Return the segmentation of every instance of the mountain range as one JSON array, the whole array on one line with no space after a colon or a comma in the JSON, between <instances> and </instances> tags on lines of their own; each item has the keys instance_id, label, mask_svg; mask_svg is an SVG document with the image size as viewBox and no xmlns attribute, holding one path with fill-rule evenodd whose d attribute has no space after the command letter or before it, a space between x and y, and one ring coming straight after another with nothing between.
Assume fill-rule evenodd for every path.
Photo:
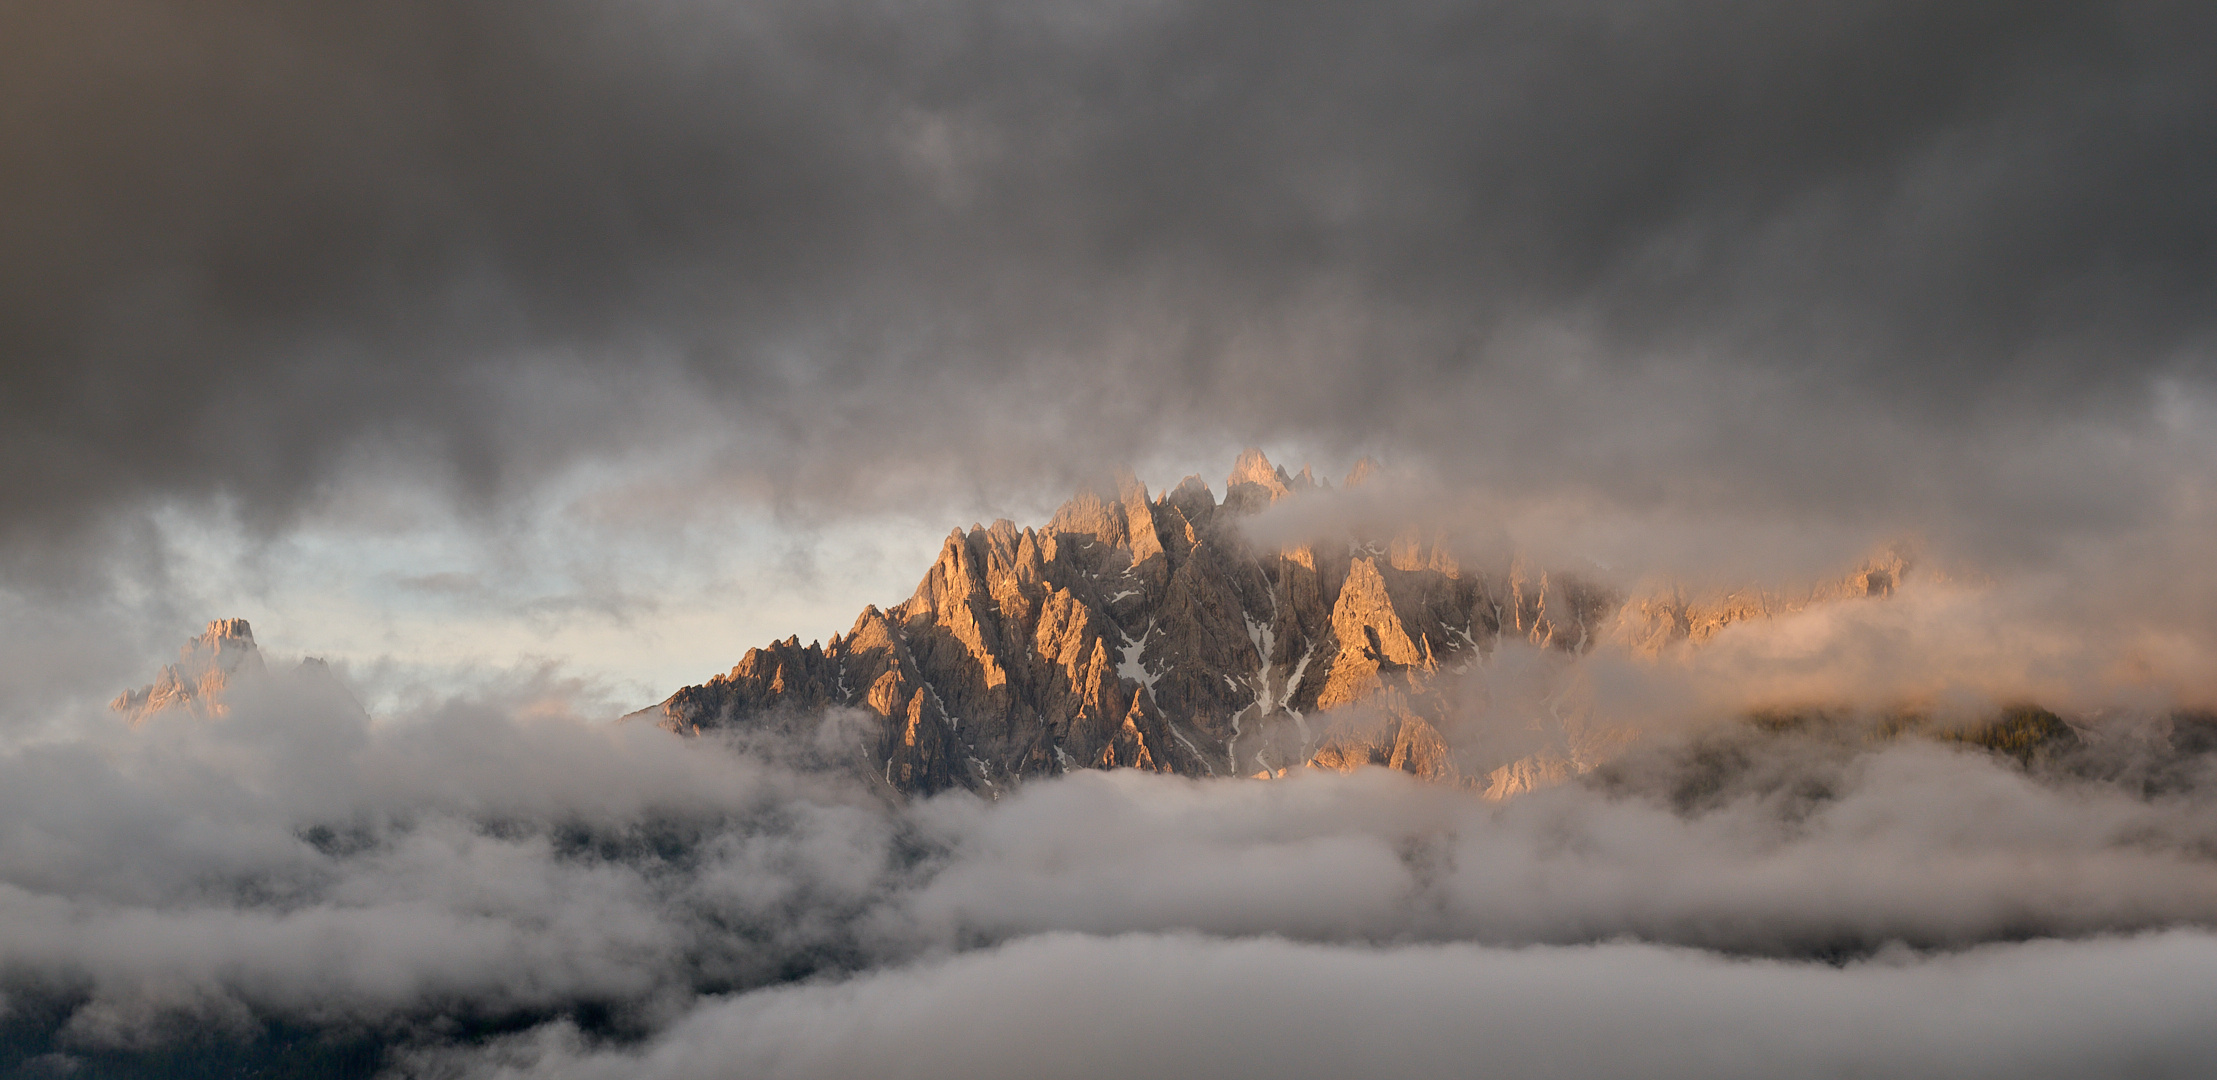
<instances>
[{"instance_id":1,"label":"mountain range","mask_svg":"<svg viewBox=\"0 0 2217 1080\"><path fill-rule=\"evenodd\" d=\"M1135 768L1189 776L1276 778L1303 767L1347 771L1373 764L1503 797L1592 769L1631 736L1563 713L1554 699L1524 702L1546 734L1513 752L1457 745L1454 720L1470 711L1468 674L1507 646L1560 665L1608 643L1640 653L1698 646L1726 626L1831 600L1890 595L1910 567L1899 554L1873 561L1842 578L1799 594L1739 592L1692 600L1677 594L1632 597L1576 574L1529 570L1517 561L1481 569L1445 531L1408 528L1384 537L1339 524L1302 543L1260 543L1249 534L1260 515L1291 500L1328 500L1335 489L1306 469L1292 475L1252 448L1238 457L1221 498L1197 476L1155 496L1127 470L1084 487L1037 529L1002 521L952 531L911 597L889 608L866 607L847 633L804 645L795 636L747 651L736 666L629 716L687 736L723 736L774 751L831 715L847 721L835 761L904 796L959 788L994 796L1025 780L1083 769ZM234 684L269 677L246 619L212 621L151 684L120 695L111 706L134 723L166 708L220 716ZM339 684L318 659L294 672L321 687ZM1342 482L1340 492L1376 480L1367 459Z\"/></svg>"},{"instance_id":2,"label":"mountain range","mask_svg":"<svg viewBox=\"0 0 2217 1080\"><path fill-rule=\"evenodd\" d=\"M1318 498L1333 489L1306 469L1293 475L1250 448L1237 459L1220 499L1198 476L1154 497L1128 470L1082 489L1038 529L1003 520L953 531L911 597L889 608L866 607L846 634L803 645L796 636L748 651L736 666L636 714L687 736L749 730L844 708L865 717L867 770L897 791L919 795L959 787L993 794L1015 782L1080 769L1136 768L1192 776L1276 777L1302 767L1347 770L1374 764L1505 795L1588 768L1622 734L1572 727L1549 751L1502 762L1463 760L1441 730L1456 708L1454 679L1510 640L1572 658L1611 638L1642 652L1705 639L1731 623L1830 598L1890 595L1909 565L1894 555L1800 597L1739 593L1696 603L1675 595L1634 598L1574 574L1467 566L1451 536L1415 529L1377 538L1348 530L1296 544L1257 544L1243 526L1283 500ZM1376 470L1366 459L1341 484L1359 487Z\"/></svg>"}]
</instances>

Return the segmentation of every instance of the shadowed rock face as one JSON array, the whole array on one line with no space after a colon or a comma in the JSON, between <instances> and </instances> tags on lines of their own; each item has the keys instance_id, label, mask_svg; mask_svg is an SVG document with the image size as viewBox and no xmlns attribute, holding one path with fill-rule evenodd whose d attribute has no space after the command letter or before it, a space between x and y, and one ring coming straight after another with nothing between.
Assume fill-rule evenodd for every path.
<instances>
[{"instance_id":1,"label":"shadowed rock face","mask_svg":"<svg viewBox=\"0 0 2217 1080\"><path fill-rule=\"evenodd\" d=\"M912 598L890 609L867 608L846 635L803 646L796 637L751 650L730 672L681 690L644 715L679 733L699 734L834 708L862 709L877 723L869 770L900 791L995 790L1013 780L1083 768L1132 767L1190 775L1253 776L1307 765L1345 769L1376 763L1443 780L1461 780L1435 723L1446 707L1432 687L1436 674L1472 662L1505 634L1569 653L1591 648L1620 606L1616 597L1575 580L1470 574L1439 541L1408 534L1387 545L1346 539L1264 550L1245 540L1238 521L1278 500L1325 488L1306 472L1292 476L1251 449L1238 460L1221 503L1197 476L1154 499L1128 471L1080 492L1038 530L1002 521L952 532Z\"/></svg>"}]
</instances>

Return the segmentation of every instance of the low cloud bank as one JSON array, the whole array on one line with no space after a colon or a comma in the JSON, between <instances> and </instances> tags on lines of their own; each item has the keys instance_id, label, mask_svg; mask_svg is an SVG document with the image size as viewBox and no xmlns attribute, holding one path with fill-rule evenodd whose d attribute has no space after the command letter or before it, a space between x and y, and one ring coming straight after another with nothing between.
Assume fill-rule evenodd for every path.
<instances>
[{"instance_id":1,"label":"low cloud bank","mask_svg":"<svg viewBox=\"0 0 2217 1080\"><path fill-rule=\"evenodd\" d=\"M2186 1076L2205 1066L2217 1043L2202 1010L2217 985L2217 936L2182 932L2131 939L1994 947L1926 963L1884 959L1845 968L1726 960L1712 955L1625 943L1568 948L1501 949L1462 945L1381 950L1180 935L1040 936L991 951L845 983L759 992L704 1006L640 1049L594 1049L560 1026L445 1064L482 1077L578 1080L616 1078L924 1076L1423 1077L1454 1075L1725 1078L1812 1075L2007 1077Z\"/></svg>"},{"instance_id":2,"label":"low cloud bank","mask_svg":"<svg viewBox=\"0 0 2217 1080\"><path fill-rule=\"evenodd\" d=\"M852 733L837 714L745 753L579 716L575 687L533 678L374 720L312 666L239 687L223 713L88 718L70 734L0 754L1 1069L160 1073L185 1052L353 1053L362 1073L547 1075L848 1074L911 1042L918 1073L1219 1069L1284 1059L1286 1071L1433 1072L1467 1062L1557 1062L1571 1074L1608 1073L1657 1044L1668 1068L1719 1075L1785 1063L1859 1062L1878 1072L2010 1072L2011 1063L2164 1071L2207 1046L2177 1011L2217 979L2217 812L2193 719L2111 726L2069 756L2019 760L1919 739L1873 744L1826 729L1774 732L1742 724L1645 741L1585 780L1496 804L1379 769L1266 783L1091 772L1029 785L998 803L958 794L901 806L819 765L842 756ZM1538 1016L1590 1016L1591 1038L1573 1024L1544 1039Z\"/></svg>"}]
</instances>

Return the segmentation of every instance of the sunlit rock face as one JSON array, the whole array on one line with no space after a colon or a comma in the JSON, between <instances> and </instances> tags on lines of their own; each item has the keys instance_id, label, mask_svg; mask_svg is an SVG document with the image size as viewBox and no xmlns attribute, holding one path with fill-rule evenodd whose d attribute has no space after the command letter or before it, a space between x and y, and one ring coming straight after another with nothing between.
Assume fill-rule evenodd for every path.
<instances>
[{"instance_id":1,"label":"sunlit rock face","mask_svg":"<svg viewBox=\"0 0 2217 1080\"><path fill-rule=\"evenodd\" d=\"M181 648L177 663L166 665L152 684L122 693L110 706L135 724L154 713L177 707L205 716L223 715L225 689L239 678L252 678L265 673L264 662L247 620L233 618L210 622L203 633Z\"/></svg>"},{"instance_id":2,"label":"sunlit rock face","mask_svg":"<svg viewBox=\"0 0 2217 1080\"><path fill-rule=\"evenodd\" d=\"M645 715L682 734L700 734L835 708L863 710L877 725L868 770L899 791L999 790L1013 781L1077 769L1128 767L1197 776L1276 776L1303 766L1344 770L1375 764L1486 789L1503 787L1502 778L1463 774L1439 728L1451 709L1441 675L1468 668L1506 637L1570 655L1591 649L1605 636L1623 604L1607 590L1561 575L1474 572L1460 564L1443 539L1410 533L1384 541L1343 536L1265 550L1249 542L1239 524L1275 502L1330 488L1306 471L1292 475L1252 449L1239 457L1222 500L1197 476L1156 497L1127 472L1078 492L1040 530L1002 521L953 532L913 596L890 609L867 608L846 635L803 646L795 637L752 650L728 673L679 691ZM1554 776L1555 766L1532 766L1518 776ZM1367 461L1346 482L1370 475Z\"/></svg>"},{"instance_id":3,"label":"sunlit rock face","mask_svg":"<svg viewBox=\"0 0 2217 1080\"><path fill-rule=\"evenodd\" d=\"M202 634L187 642L180 650L178 662L165 666L151 684L124 692L111 702L111 707L135 726L171 710L209 720L227 716L240 695L282 689L339 702L349 711L359 713L361 707L322 660L311 657L272 672L245 619L233 618L210 621Z\"/></svg>"}]
</instances>

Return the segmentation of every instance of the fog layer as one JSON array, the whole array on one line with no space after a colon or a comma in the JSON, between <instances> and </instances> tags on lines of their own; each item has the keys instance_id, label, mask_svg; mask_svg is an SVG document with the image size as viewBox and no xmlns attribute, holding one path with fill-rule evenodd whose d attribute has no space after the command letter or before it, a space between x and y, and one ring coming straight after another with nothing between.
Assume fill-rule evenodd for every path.
<instances>
[{"instance_id":1,"label":"fog layer","mask_svg":"<svg viewBox=\"0 0 2217 1080\"><path fill-rule=\"evenodd\" d=\"M1596 1032L1571 1053L1604 1074L1667 1028L1685 1069L1738 1069L1729 1032L1745 1030L1787 1060L1866 1061L1879 1071L1948 1070L1984 1045L1996 1071L2068 1044L2075 1063L2172 1062L2198 1045L2172 1002L2202 992L2211 945L2198 929L2217 919L2217 819L2194 719L2113 726L2074 756L2032 762L1915 738L1887 742L1730 724L1651 740L1585 780L1497 803L1381 769L1261 781L1194 781L1121 770L1033 783L996 803L957 793L904 806L816 764L840 760L863 728L839 713L739 749L579 717L568 688L541 680L374 721L314 665L242 684L222 715L159 711L135 728L90 717L74 737L14 747L0 762L0 893L13 1061L152 1061L200 1045L264 1046L272 1023L372 1040L384 1065L406 1071L521 1063L548 1074L703 1069L740 1043L765 1074L851 1070L888 1045L836 1034L860 1022L916 1031L920 1075L973 1066L1015 1075L1102 1038L1128 1047L1078 1067L1174 1059L1192 1071L1249 1039L1272 1061L1291 1029L1366 1033L1310 1064L1421 1071L1514 1030L1497 1052L1519 1060L1552 1044L1522 1020L1586 999ZM1828 1015L1841 1023L1930 1033L1875 1049L1793 1027ZM2129 971L2139 997L2094 1011L2085 972ZM983 1035L979 1022L1036 1031L1015 1043ZM1700 986L1657 1006L1640 987ZM1223 998L1213 1013L1176 1003ZM1750 1017L1731 1002L1772 1000Z\"/></svg>"}]
</instances>

